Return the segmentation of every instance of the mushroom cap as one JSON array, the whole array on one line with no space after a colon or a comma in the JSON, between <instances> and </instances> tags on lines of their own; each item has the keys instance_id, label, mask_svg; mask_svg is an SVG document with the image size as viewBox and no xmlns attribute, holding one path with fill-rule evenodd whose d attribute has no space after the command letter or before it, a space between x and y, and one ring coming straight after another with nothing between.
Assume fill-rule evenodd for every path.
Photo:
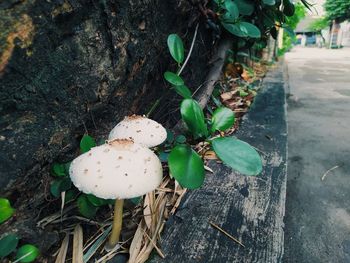
<instances>
[{"instance_id":1,"label":"mushroom cap","mask_svg":"<svg viewBox=\"0 0 350 263\"><path fill-rule=\"evenodd\" d=\"M109 199L126 199L141 196L157 188L162 180L162 166L158 157L149 149L137 144L130 140L115 140L106 144L96 147L74 159L70 166L69 173L73 184L81 191L88 194L92 194L100 198Z\"/></svg>"},{"instance_id":2,"label":"mushroom cap","mask_svg":"<svg viewBox=\"0 0 350 263\"><path fill-rule=\"evenodd\" d=\"M125 117L123 121L119 122L112 130L109 135L109 140L120 139L132 139L136 143L141 144L142 146L150 148L158 145L164 142L167 138L167 134L166 130L162 125L151 119L141 116L135 115Z\"/></svg>"}]
</instances>

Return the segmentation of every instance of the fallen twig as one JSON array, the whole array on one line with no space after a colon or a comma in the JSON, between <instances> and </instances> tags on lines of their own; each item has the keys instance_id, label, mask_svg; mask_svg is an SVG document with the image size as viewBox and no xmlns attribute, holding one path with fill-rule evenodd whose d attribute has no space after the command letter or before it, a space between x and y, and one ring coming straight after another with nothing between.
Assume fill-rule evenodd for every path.
<instances>
[{"instance_id":1,"label":"fallen twig","mask_svg":"<svg viewBox=\"0 0 350 263\"><path fill-rule=\"evenodd\" d=\"M337 165L333 167L326 171L321 178L321 181L323 181L330 171L331 172L333 170L334 170L340 167L341 166Z\"/></svg>"},{"instance_id":2,"label":"fallen twig","mask_svg":"<svg viewBox=\"0 0 350 263\"><path fill-rule=\"evenodd\" d=\"M217 225L212 222L209 222L211 226L215 228L224 234L237 243L243 247L245 247L245 245L243 244L237 239L221 228Z\"/></svg>"}]
</instances>

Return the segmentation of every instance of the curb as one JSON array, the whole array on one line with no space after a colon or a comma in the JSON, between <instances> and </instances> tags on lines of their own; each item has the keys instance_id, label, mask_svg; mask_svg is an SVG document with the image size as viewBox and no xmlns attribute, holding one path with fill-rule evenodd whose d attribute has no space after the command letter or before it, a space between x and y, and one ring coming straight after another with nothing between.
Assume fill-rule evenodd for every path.
<instances>
[{"instance_id":1,"label":"curb","mask_svg":"<svg viewBox=\"0 0 350 263\"><path fill-rule=\"evenodd\" d=\"M148 262L262 262L280 262L283 255L283 245L284 241L283 220L285 212L286 184L286 164L287 136L285 98L285 93L283 79L283 69L280 63L277 68L268 73L263 81L262 88L255 100L248 114L245 115L239 130L235 136L249 143L258 149L263 159L264 169L261 175L257 177L248 177L240 175L224 165L211 161L208 165L215 173L207 173L205 182L202 188L189 192L184 198L175 215L167 221L160 246L166 257L165 259L156 257ZM241 246L211 226L208 222L213 222L243 243L245 247Z\"/></svg>"}]
</instances>

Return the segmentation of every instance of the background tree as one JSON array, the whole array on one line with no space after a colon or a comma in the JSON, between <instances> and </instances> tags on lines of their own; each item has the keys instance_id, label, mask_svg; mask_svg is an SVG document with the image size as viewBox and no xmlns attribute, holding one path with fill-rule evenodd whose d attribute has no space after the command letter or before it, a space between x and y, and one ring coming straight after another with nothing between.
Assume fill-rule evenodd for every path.
<instances>
[{"instance_id":1,"label":"background tree","mask_svg":"<svg viewBox=\"0 0 350 263\"><path fill-rule=\"evenodd\" d=\"M350 0L326 0L324 7L326 12L326 16L329 21L336 20L339 22L350 19Z\"/></svg>"},{"instance_id":2,"label":"background tree","mask_svg":"<svg viewBox=\"0 0 350 263\"><path fill-rule=\"evenodd\" d=\"M288 27L294 30L297 26L301 19L305 17L306 13L306 9L304 4L298 3L295 6L295 12L293 16L289 17L286 18L286 22L285 23ZM294 34L294 33L289 30L284 30L283 33L283 46L282 48L278 50L278 54L281 55L288 51L292 46L293 42L295 42L296 38Z\"/></svg>"}]
</instances>

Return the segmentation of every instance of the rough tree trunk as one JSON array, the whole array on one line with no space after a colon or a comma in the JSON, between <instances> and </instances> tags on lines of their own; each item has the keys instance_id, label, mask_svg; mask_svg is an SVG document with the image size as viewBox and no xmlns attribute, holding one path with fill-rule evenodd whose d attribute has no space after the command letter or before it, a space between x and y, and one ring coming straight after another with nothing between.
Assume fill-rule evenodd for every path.
<instances>
[{"instance_id":1,"label":"rough tree trunk","mask_svg":"<svg viewBox=\"0 0 350 263\"><path fill-rule=\"evenodd\" d=\"M17 216L0 226L1 234L13 225L21 232L22 238L35 242L35 237L42 236L37 242L45 252L57 239L57 235L48 231L41 233L35 227L35 217L40 217L39 209L45 204L50 180L49 169L53 161L67 161L75 155L80 137L86 132L102 138L112 126L124 116L131 113L145 113L155 99L163 94L167 88L161 76L166 69L175 68L170 62L166 44L167 35L175 32L183 36L188 48L193 34L194 26L191 21L198 15L198 9L185 0L106 0L102 1L64 0L38 1L32 0L4 0L0 4L0 182L1 196L6 196L17 210ZM200 32L186 76L194 91L204 79L207 72L211 41L205 28L201 26ZM17 222L17 218L21 218L21 223Z\"/></svg>"}]
</instances>

